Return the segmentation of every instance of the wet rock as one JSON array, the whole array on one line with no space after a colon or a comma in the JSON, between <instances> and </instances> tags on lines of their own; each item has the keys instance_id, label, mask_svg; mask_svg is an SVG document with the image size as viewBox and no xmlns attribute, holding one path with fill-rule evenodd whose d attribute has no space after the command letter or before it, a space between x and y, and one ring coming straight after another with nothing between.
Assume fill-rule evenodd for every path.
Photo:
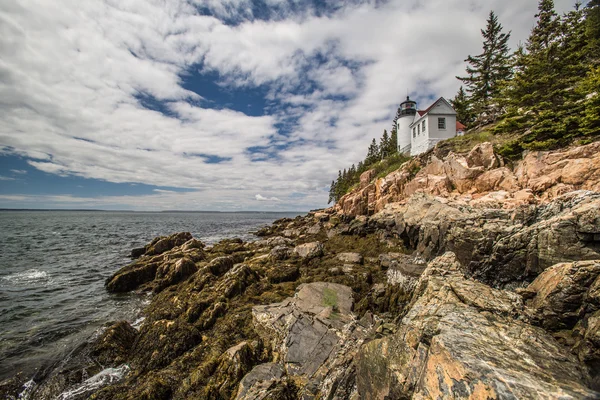
<instances>
[{"instance_id":1,"label":"wet rock","mask_svg":"<svg viewBox=\"0 0 600 400\"><path fill-rule=\"evenodd\" d=\"M104 368L117 366L127 362L129 357L129 353L137 337L138 333L127 321L119 321L106 329L102 335L94 344L90 353L91 357Z\"/></svg>"},{"instance_id":2,"label":"wet rock","mask_svg":"<svg viewBox=\"0 0 600 400\"><path fill-rule=\"evenodd\" d=\"M235 261L233 257L229 256L222 256L220 257L216 257L210 261L208 265L204 268L214 275L216 276L220 276L224 274L233 268Z\"/></svg>"},{"instance_id":3,"label":"wet rock","mask_svg":"<svg viewBox=\"0 0 600 400\"><path fill-rule=\"evenodd\" d=\"M424 272L417 286L410 309L395 334L369 342L360 351L357 360L357 387L361 398L381 399L392 398L552 398L560 397L569 398L595 397L599 395L586 387L587 374L574 357L541 328L533 327L515 318L523 311L519 295L509 292L497 290L462 276L462 268L453 254L449 253L432 263Z\"/></svg>"},{"instance_id":4,"label":"wet rock","mask_svg":"<svg viewBox=\"0 0 600 400\"><path fill-rule=\"evenodd\" d=\"M192 238L183 242L180 246L174 247L157 255L151 256L148 250L145 255L134 262L122 268L108 278L105 284L107 291L115 293L134 290L143 286L148 290L160 291L169 286L181 282L197 271L195 263L204 260L206 256L201 242ZM157 240L156 239L149 245L151 249L156 249L159 242L173 244L181 242L188 237L188 233L182 233ZM161 248L168 245L160 245Z\"/></svg>"},{"instance_id":5,"label":"wet rock","mask_svg":"<svg viewBox=\"0 0 600 400\"><path fill-rule=\"evenodd\" d=\"M181 232L168 236L163 236L153 239L153 241L142 248L133 249L131 255L132 258L137 258L144 255L149 256L161 254L175 247L182 245L193 238L190 232Z\"/></svg>"},{"instance_id":6,"label":"wet rock","mask_svg":"<svg viewBox=\"0 0 600 400\"><path fill-rule=\"evenodd\" d=\"M300 276L300 270L298 266L290 265L285 265L281 266L278 266L270 270L267 275L267 278L270 282L275 284L285 282L289 282L296 281Z\"/></svg>"},{"instance_id":7,"label":"wet rock","mask_svg":"<svg viewBox=\"0 0 600 400\"><path fill-rule=\"evenodd\" d=\"M178 357L201 342L202 338L200 332L195 326L180 319L176 320L158 320L143 324L140 330L138 339L136 341L131 352L132 356L131 361L138 371L143 372L147 372L153 370L159 370L169 364Z\"/></svg>"},{"instance_id":8,"label":"wet rock","mask_svg":"<svg viewBox=\"0 0 600 400\"><path fill-rule=\"evenodd\" d=\"M193 261L186 257L184 257L177 260L173 263L163 263L157 270L155 278L157 281L154 291L157 292L167 287L180 282L186 279L197 271L198 269Z\"/></svg>"},{"instance_id":9,"label":"wet rock","mask_svg":"<svg viewBox=\"0 0 600 400\"><path fill-rule=\"evenodd\" d=\"M324 248L322 242L312 242L296 246L294 249L294 253L300 257L305 259L309 259L319 257L323 255L323 250Z\"/></svg>"}]
</instances>

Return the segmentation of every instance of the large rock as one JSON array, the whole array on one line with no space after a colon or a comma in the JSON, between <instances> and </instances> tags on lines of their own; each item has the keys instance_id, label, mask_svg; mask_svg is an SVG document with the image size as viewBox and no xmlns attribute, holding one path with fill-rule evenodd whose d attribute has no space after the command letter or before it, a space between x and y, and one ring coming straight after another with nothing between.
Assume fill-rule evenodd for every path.
<instances>
[{"instance_id":1,"label":"large rock","mask_svg":"<svg viewBox=\"0 0 600 400\"><path fill-rule=\"evenodd\" d=\"M157 255L151 256L149 252L134 262L122 268L108 278L105 284L107 291L116 293L130 291L142 287L148 290L160 291L171 285L181 282L197 271L195 263L205 259L204 244L192 238L180 245ZM170 236L171 244L187 235L183 234ZM156 244L165 238L156 242L151 248L156 250Z\"/></svg>"},{"instance_id":2,"label":"large rock","mask_svg":"<svg viewBox=\"0 0 600 400\"><path fill-rule=\"evenodd\" d=\"M92 358L104 368L113 367L127 362L131 348L132 348L138 333L130 324L125 321L119 321L106 329L98 340L94 344L90 354Z\"/></svg>"},{"instance_id":3,"label":"large rock","mask_svg":"<svg viewBox=\"0 0 600 400\"><path fill-rule=\"evenodd\" d=\"M465 279L462 274L463 269L451 252L431 262L420 280L409 310L395 334L367 343L360 351L357 360L357 388L361 398L377 399L398 398L424 399L429 398L593 398L599 395L586 387L587 375L574 356L569 353L541 328L533 327L516 318L521 314L523 305L520 296L513 293L494 289L472 280Z\"/></svg>"},{"instance_id":4,"label":"large rock","mask_svg":"<svg viewBox=\"0 0 600 400\"><path fill-rule=\"evenodd\" d=\"M561 185L570 185L570 191L579 189L600 191L600 141L585 146L581 146L561 151L529 152L517 167L515 171L517 177L522 186L530 188L539 193L546 192L550 194L553 187Z\"/></svg>"},{"instance_id":5,"label":"large rock","mask_svg":"<svg viewBox=\"0 0 600 400\"><path fill-rule=\"evenodd\" d=\"M253 307L253 318L256 330L266 342L269 342L274 353L278 355L279 362L286 375L298 382L304 382L301 392L304 398L312 398L318 394L325 397L336 392L337 387L334 383L342 379L366 333L365 329L357 324L352 312L352 291L349 287L332 283L317 282L299 286L295 296L280 303ZM280 375L274 376L262 380L280 380Z\"/></svg>"},{"instance_id":6,"label":"large rock","mask_svg":"<svg viewBox=\"0 0 600 400\"><path fill-rule=\"evenodd\" d=\"M310 242L312 243L307 243L299 245L294 248L294 253L300 257L305 259L309 259L319 257L323 255L323 250L324 248L322 243L318 242Z\"/></svg>"},{"instance_id":7,"label":"large rock","mask_svg":"<svg viewBox=\"0 0 600 400\"><path fill-rule=\"evenodd\" d=\"M588 291L600 275L600 260L560 263L547 269L541 274L525 289L524 294L531 299L528 303L534 320L543 327L551 330L572 329L575 325L586 313L586 307L589 296ZM591 308L596 308L594 303Z\"/></svg>"},{"instance_id":8,"label":"large rock","mask_svg":"<svg viewBox=\"0 0 600 400\"><path fill-rule=\"evenodd\" d=\"M454 252L472 276L494 286L500 286L531 281L545 269L557 263L600 258L600 249L597 244L600 215L600 194L580 191L564 195L545 205L520 208L516 210L490 207L473 207L459 200L449 200L416 193L403 204L390 205L384 210L370 218L368 224L387 225L387 221L393 221L394 229L407 248L416 250L416 254L429 261L448 250Z\"/></svg>"},{"instance_id":9,"label":"large rock","mask_svg":"<svg viewBox=\"0 0 600 400\"><path fill-rule=\"evenodd\" d=\"M132 249L131 256L133 258L137 258L145 255L149 256L161 254L175 247L180 246L193 238L190 232L179 232L181 233L176 233L169 236L164 236L156 237L152 242L141 248ZM200 244L202 242L196 241Z\"/></svg>"},{"instance_id":10,"label":"large rock","mask_svg":"<svg viewBox=\"0 0 600 400\"><path fill-rule=\"evenodd\" d=\"M581 189L585 190L600 191L600 142L561 151L543 152L531 152L512 170L505 166L501 158L494 151L490 143L479 144L465 156L453 153L446 154L443 158L438 158L435 154L427 153L413 159L386 176L370 183L373 176L365 175L359 188L343 196L334 207L337 213L348 216L369 215L382 211L388 204L404 201L416 193L424 193L434 196L455 197L461 194L477 195L477 199L491 192L506 191L508 196L499 208L514 208L526 204L521 200L515 199L514 194L525 188L537 196L528 199L527 203L535 203L546 202L569 192Z\"/></svg>"}]
</instances>

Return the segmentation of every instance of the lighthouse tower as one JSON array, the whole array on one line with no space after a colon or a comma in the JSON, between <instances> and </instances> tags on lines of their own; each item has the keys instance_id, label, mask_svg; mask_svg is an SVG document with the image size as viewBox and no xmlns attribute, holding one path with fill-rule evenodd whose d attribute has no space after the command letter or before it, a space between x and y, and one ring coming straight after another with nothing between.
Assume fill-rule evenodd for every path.
<instances>
[{"instance_id":1,"label":"lighthouse tower","mask_svg":"<svg viewBox=\"0 0 600 400\"><path fill-rule=\"evenodd\" d=\"M400 153L410 154L411 148L411 131L410 126L413 122L417 111L417 103L413 101L407 96L406 100L400 104L400 115L397 122L398 149Z\"/></svg>"}]
</instances>

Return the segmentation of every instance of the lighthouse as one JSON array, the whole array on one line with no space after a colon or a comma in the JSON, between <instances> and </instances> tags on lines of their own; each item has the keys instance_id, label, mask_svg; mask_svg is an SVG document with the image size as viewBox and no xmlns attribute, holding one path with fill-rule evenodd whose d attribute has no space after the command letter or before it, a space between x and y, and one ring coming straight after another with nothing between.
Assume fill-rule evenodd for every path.
<instances>
[{"instance_id":1,"label":"lighthouse","mask_svg":"<svg viewBox=\"0 0 600 400\"><path fill-rule=\"evenodd\" d=\"M411 150L411 137L410 133L411 131L410 126L413 122L417 111L417 103L413 101L407 96L406 100L400 104L400 115L397 121L398 149L400 153L410 154Z\"/></svg>"}]
</instances>

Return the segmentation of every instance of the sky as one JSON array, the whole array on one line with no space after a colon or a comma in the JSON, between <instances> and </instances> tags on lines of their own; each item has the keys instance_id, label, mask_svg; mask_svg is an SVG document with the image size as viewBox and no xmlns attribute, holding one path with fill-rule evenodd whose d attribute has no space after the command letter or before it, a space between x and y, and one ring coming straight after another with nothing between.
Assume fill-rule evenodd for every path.
<instances>
[{"instance_id":1,"label":"sky","mask_svg":"<svg viewBox=\"0 0 600 400\"><path fill-rule=\"evenodd\" d=\"M452 99L461 84L454 76L464 74L466 56L482 52L481 32L490 11L494 9L505 31L511 31L511 49L526 39L535 24L536 0L31 0L1 0L0 5L0 208L248 211L303 211L327 206L329 186L339 170L364 159L369 143L391 127L398 104L409 94L423 109L440 96ZM555 0L555 7L560 14L573 8L574 0Z\"/></svg>"}]
</instances>

